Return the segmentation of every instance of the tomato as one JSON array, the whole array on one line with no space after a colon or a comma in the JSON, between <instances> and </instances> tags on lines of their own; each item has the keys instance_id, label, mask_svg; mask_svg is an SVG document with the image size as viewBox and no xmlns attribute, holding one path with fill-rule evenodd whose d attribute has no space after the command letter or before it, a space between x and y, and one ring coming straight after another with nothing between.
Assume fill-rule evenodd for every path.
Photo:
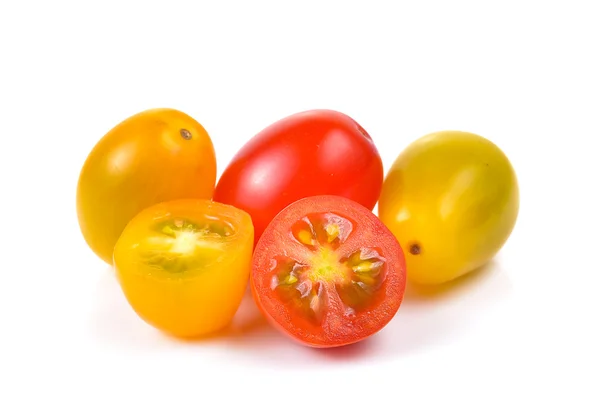
<instances>
[{"instance_id":1,"label":"tomato","mask_svg":"<svg viewBox=\"0 0 600 420\"><path fill-rule=\"evenodd\" d=\"M251 215L255 228L256 242L268 224L278 212L298 199L315 195L339 195L356 201L369 209L373 209L379 197L383 180L383 166L377 148L369 135L358 123L348 116L332 110L313 110L292 115L276 122L259 133L241 148L224 171L217 184L214 200L233 205L246 211Z\"/></svg>"},{"instance_id":2,"label":"tomato","mask_svg":"<svg viewBox=\"0 0 600 420\"><path fill-rule=\"evenodd\" d=\"M255 300L267 319L291 337L306 345L316 347L334 347L353 343L365 339L383 328L397 312L402 302L405 286L405 263L403 251L394 236L370 210L355 202L339 196L315 196L302 199L285 208L268 226L255 248L251 276L251 286Z\"/></svg>"},{"instance_id":3,"label":"tomato","mask_svg":"<svg viewBox=\"0 0 600 420\"><path fill-rule=\"evenodd\" d=\"M185 199L156 204L142 211L131 220L116 243L114 254L114 266L117 277L128 302L140 317L155 328L178 337L196 337L222 329L230 322L240 304L248 283L253 244L253 228L250 216L243 211L230 206L206 200Z\"/></svg>"},{"instance_id":4,"label":"tomato","mask_svg":"<svg viewBox=\"0 0 600 420\"><path fill-rule=\"evenodd\" d=\"M409 281L422 284L438 284L453 280L485 264L498 252L510 235L516 222L519 208L519 190L515 172L507 156L492 142L475 134L456 131L446 131L430 134L410 144L397 158L386 177L378 207L379 217L395 235L406 252L408 277Z\"/></svg>"},{"instance_id":5,"label":"tomato","mask_svg":"<svg viewBox=\"0 0 600 420\"><path fill-rule=\"evenodd\" d=\"M216 161L212 141L203 126L189 116L179 111L170 109L151 109L129 117L111 130L97 143L87 158L80 173L77 189L77 212L80 229L89 247L107 263L111 263L115 243L128 222L140 211L155 203L183 198L212 198L216 179Z\"/></svg>"}]
</instances>

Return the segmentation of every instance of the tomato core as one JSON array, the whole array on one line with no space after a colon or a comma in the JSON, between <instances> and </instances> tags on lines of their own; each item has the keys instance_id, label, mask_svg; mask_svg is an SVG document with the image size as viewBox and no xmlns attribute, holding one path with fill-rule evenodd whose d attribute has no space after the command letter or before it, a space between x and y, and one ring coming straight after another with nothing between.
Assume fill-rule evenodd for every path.
<instances>
[{"instance_id":1,"label":"tomato core","mask_svg":"<svg viewBox=\"0 0 600 420\"><path fill-rule=\"evenodd\" d=\"M153 229L158 235L152 237L147 245L149 249L142 247L141 252L142 259L147 265L156 267L172 273L177 273L198 267L206 263L206 259L216 257L219 253L224 252L224 245L223 240L235 234L235 230L232 225L224 221L207 219L197 223L181 218L174 218L161 221L155 225Z\"/></svg>"},{"instance_id":2,"label":"tomato core","mask_svg":"<svg viewBox=\"0 0 600 420\"><path fill-rule=\"evenodd\" d=\"M327 304L326 294L332 293L337 295L345 307L345 312L350 314L363 309L371 303L371 299L380 286L385 276L386 260L376 248L361 247L348 255L339 252L338 248L344 243L354 229L355 222L334 213L311 213L293 224L290 233L293 238L304 247L305 253L295 258L288 256L279 256L275 258L272 273L272 287L287 304L296 308L304 316L315 323L320 324Z\"/></svg>"}]
</instances>

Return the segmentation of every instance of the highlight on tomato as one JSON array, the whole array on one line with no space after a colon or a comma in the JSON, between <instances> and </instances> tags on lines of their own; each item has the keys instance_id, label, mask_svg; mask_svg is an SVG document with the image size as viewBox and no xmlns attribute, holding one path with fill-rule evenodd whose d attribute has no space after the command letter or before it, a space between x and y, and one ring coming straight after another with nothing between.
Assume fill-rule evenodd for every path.
<instances>
[{"instance_id":1,"label":"highlight on tomato","mask_svg":"<svg viewBox=\"0 0 600 420\"><path fill-rule=\"evenodd\" d=\"M116 243L114 254L114 265L116 274L124 294L134 311L147 323L164 332L174 336L192 338L218 331L229 324L240 304L248 283L253 245L253 226L249 214L231 206L207 200L184 199L156 204L142 211L131 220Z\"/></svg>"},{"instance_id":2,"label":"highlight on tomato","mask_svg":"<svg viewBox=\"0 0 600 420\"><path fill-rule=\"evenodd\" d=\"M280 330L299 342L312 347L336 347L361 341L382 329L398 311L404 295L406 275L404 253L395 237L369 209L351 200L337 196L313 196L296 201L278 214L268 226L255 248L251 276L251 287L255 301L268 320Z\"/></svg>"},{"instance_id":3,"label":"highlight on tomato","mask_svg":"<svg viewBox=\"0 0 600 420\"><path fill-rule=\"evenodd\" d=\"M114 246L126 225L138 212L156 203L185 198L212 199L216 178L216 158L211 138L201 124L185 113L172 109L151 109L131 116L114 127L96 144L88 156L80 172L76 196L78 222L85 241L95 254L108 263L112 263Z\"/></svg>"},{"instance_id":4,"label":"highlight on tomato","mask_svg":"<svg viewBox=\"0 0 600 420\"><path fill-rule=\"evenodd\" d=\"M340 112L329 110L312 110L288 116L263 129L241 148L226 168L217 183L214 200L233 205L248 212L251 216L255 227L255 242L259 239L269 222L288 205L304 197L319 195L334 195L346 197L372 210L377 202L383 184L383 167L381 158L375 144L367 132L352 118Z\"/></svg>"}]
</instances>

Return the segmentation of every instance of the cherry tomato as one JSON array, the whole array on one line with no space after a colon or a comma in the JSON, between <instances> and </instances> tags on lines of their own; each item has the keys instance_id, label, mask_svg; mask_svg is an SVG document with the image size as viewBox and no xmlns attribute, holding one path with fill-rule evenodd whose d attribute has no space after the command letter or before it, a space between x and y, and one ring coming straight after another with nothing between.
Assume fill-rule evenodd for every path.
<instances>
[{"instance_id":1,"label":"cherry tomato","mask_svg":"<svg viewBox=\"0 0 600 420\"><path fill-rule=\"evenodd\" d=\"M182 337L196 337L222 329L230 322L240 304L248 282L253 244L253 228L250 216L243 211L230 206L206 200L185 199L157 204L142 211L131 220L117 242L114 252L114 265L116 274L128 302L139 316L149 324L171 335Z\"/></svg>"},{"instance_id":2,"label":"cherry tomato","mask_svg":"<svg viewBox=\"0 0 600 420\"><path fill-rule=\"evenodd\" d=\"M254 298L264 314L276 327L303 344L316 347L329 347L340 346L360 341L382 329L398 311L403 298L405 286L405 263L403 251L394 236L370 210L355 202L339 196L315 196L298 200L278 214L268 226L255 248L251 278L251 286Z\"/></svg>"},{"instance_id":3,"label":"cherry tomato","mask_svg":"<svg viewBox=\"0 0 600 420\"><path fill-rule=\"evenodd\" d=\"M317 195L337 195L351 199L372 210L378 200L383 180L383 167L379 153L370 136L356 121L344 114L330 110L314 110L291 115L264 129L242 147L224 171L216 187L214 200L233 205L246 211L252 216L256 242L266 227L279 211L300 198Z\"/></svg>"},{"instance_id":4,"label":"cherry tomato","mask_svg":"<svg viewBox=\"0 0 600 420\"><path fill-rule=\"evenodd\" d=\"M107 133L95 146L87 158L80 173L77 189L77 211L80 228L87 243L94 252L107 263L112 263L114 245L128 222L140 211L155 203L183 198L212 198L216 177L216 161L212 141L203 126L189 116L179 111L170 109L151 109L132 116L119 124Z\"/></svg>"},{"instance_id":5,"label":"cherry tomato","mask_svg":"<svg viewBox=\"0 0 600 420\"><path fill-rule=\"evenodd\" d=\"M519 189L514 169L505 154L491 141L472 133L453 131L445 131L428 135L410 144L398 157L386 177L378 207L378 212L381 219L395 235L406 252L408 280L415 283L428 284L438 284L453 280L485 264L498 252L510 235L516 222L519 206Z\"/></svg>"}]
</instances>

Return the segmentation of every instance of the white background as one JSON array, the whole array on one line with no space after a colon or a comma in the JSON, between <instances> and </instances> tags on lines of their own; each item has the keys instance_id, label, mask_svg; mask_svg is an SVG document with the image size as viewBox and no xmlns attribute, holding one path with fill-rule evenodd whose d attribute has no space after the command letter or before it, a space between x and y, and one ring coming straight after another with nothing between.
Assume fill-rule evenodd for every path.
<instances>
[{"instance_id":1,"label":"white background","mask_svg":"<svg viewBox=\"0 0 600 420\"><path fill-rule=\"evenodd\" d=\"M454 418L598 418L600 288L599 203L600 27L593 1L403 2L260 1L162 2L36 2L2 1L0 7L0 149L1 216L0 319L0 418L127 419L239 418L250 415L276 419ZM250 299L245 301L228 335L192 344L169 340L141 322L127 305L109 269L84 245L75 214L75 188L81 164L97 140L121 119L151 107L174 107L191 115L205 126L215 143L220 173L237 149L256 132L287 114L314 108L333 108L354 117L371 134L383 157L386 171L399 152L411 141L434 130L457 129L475 132L496 142L513 161L521 186L521 210L515 231L501 253L481 275L427 298L409 292L397 316L383 331L363 344L335 351L316 351L293 344L260 320Z\"/></svg>"}]
</instances>

